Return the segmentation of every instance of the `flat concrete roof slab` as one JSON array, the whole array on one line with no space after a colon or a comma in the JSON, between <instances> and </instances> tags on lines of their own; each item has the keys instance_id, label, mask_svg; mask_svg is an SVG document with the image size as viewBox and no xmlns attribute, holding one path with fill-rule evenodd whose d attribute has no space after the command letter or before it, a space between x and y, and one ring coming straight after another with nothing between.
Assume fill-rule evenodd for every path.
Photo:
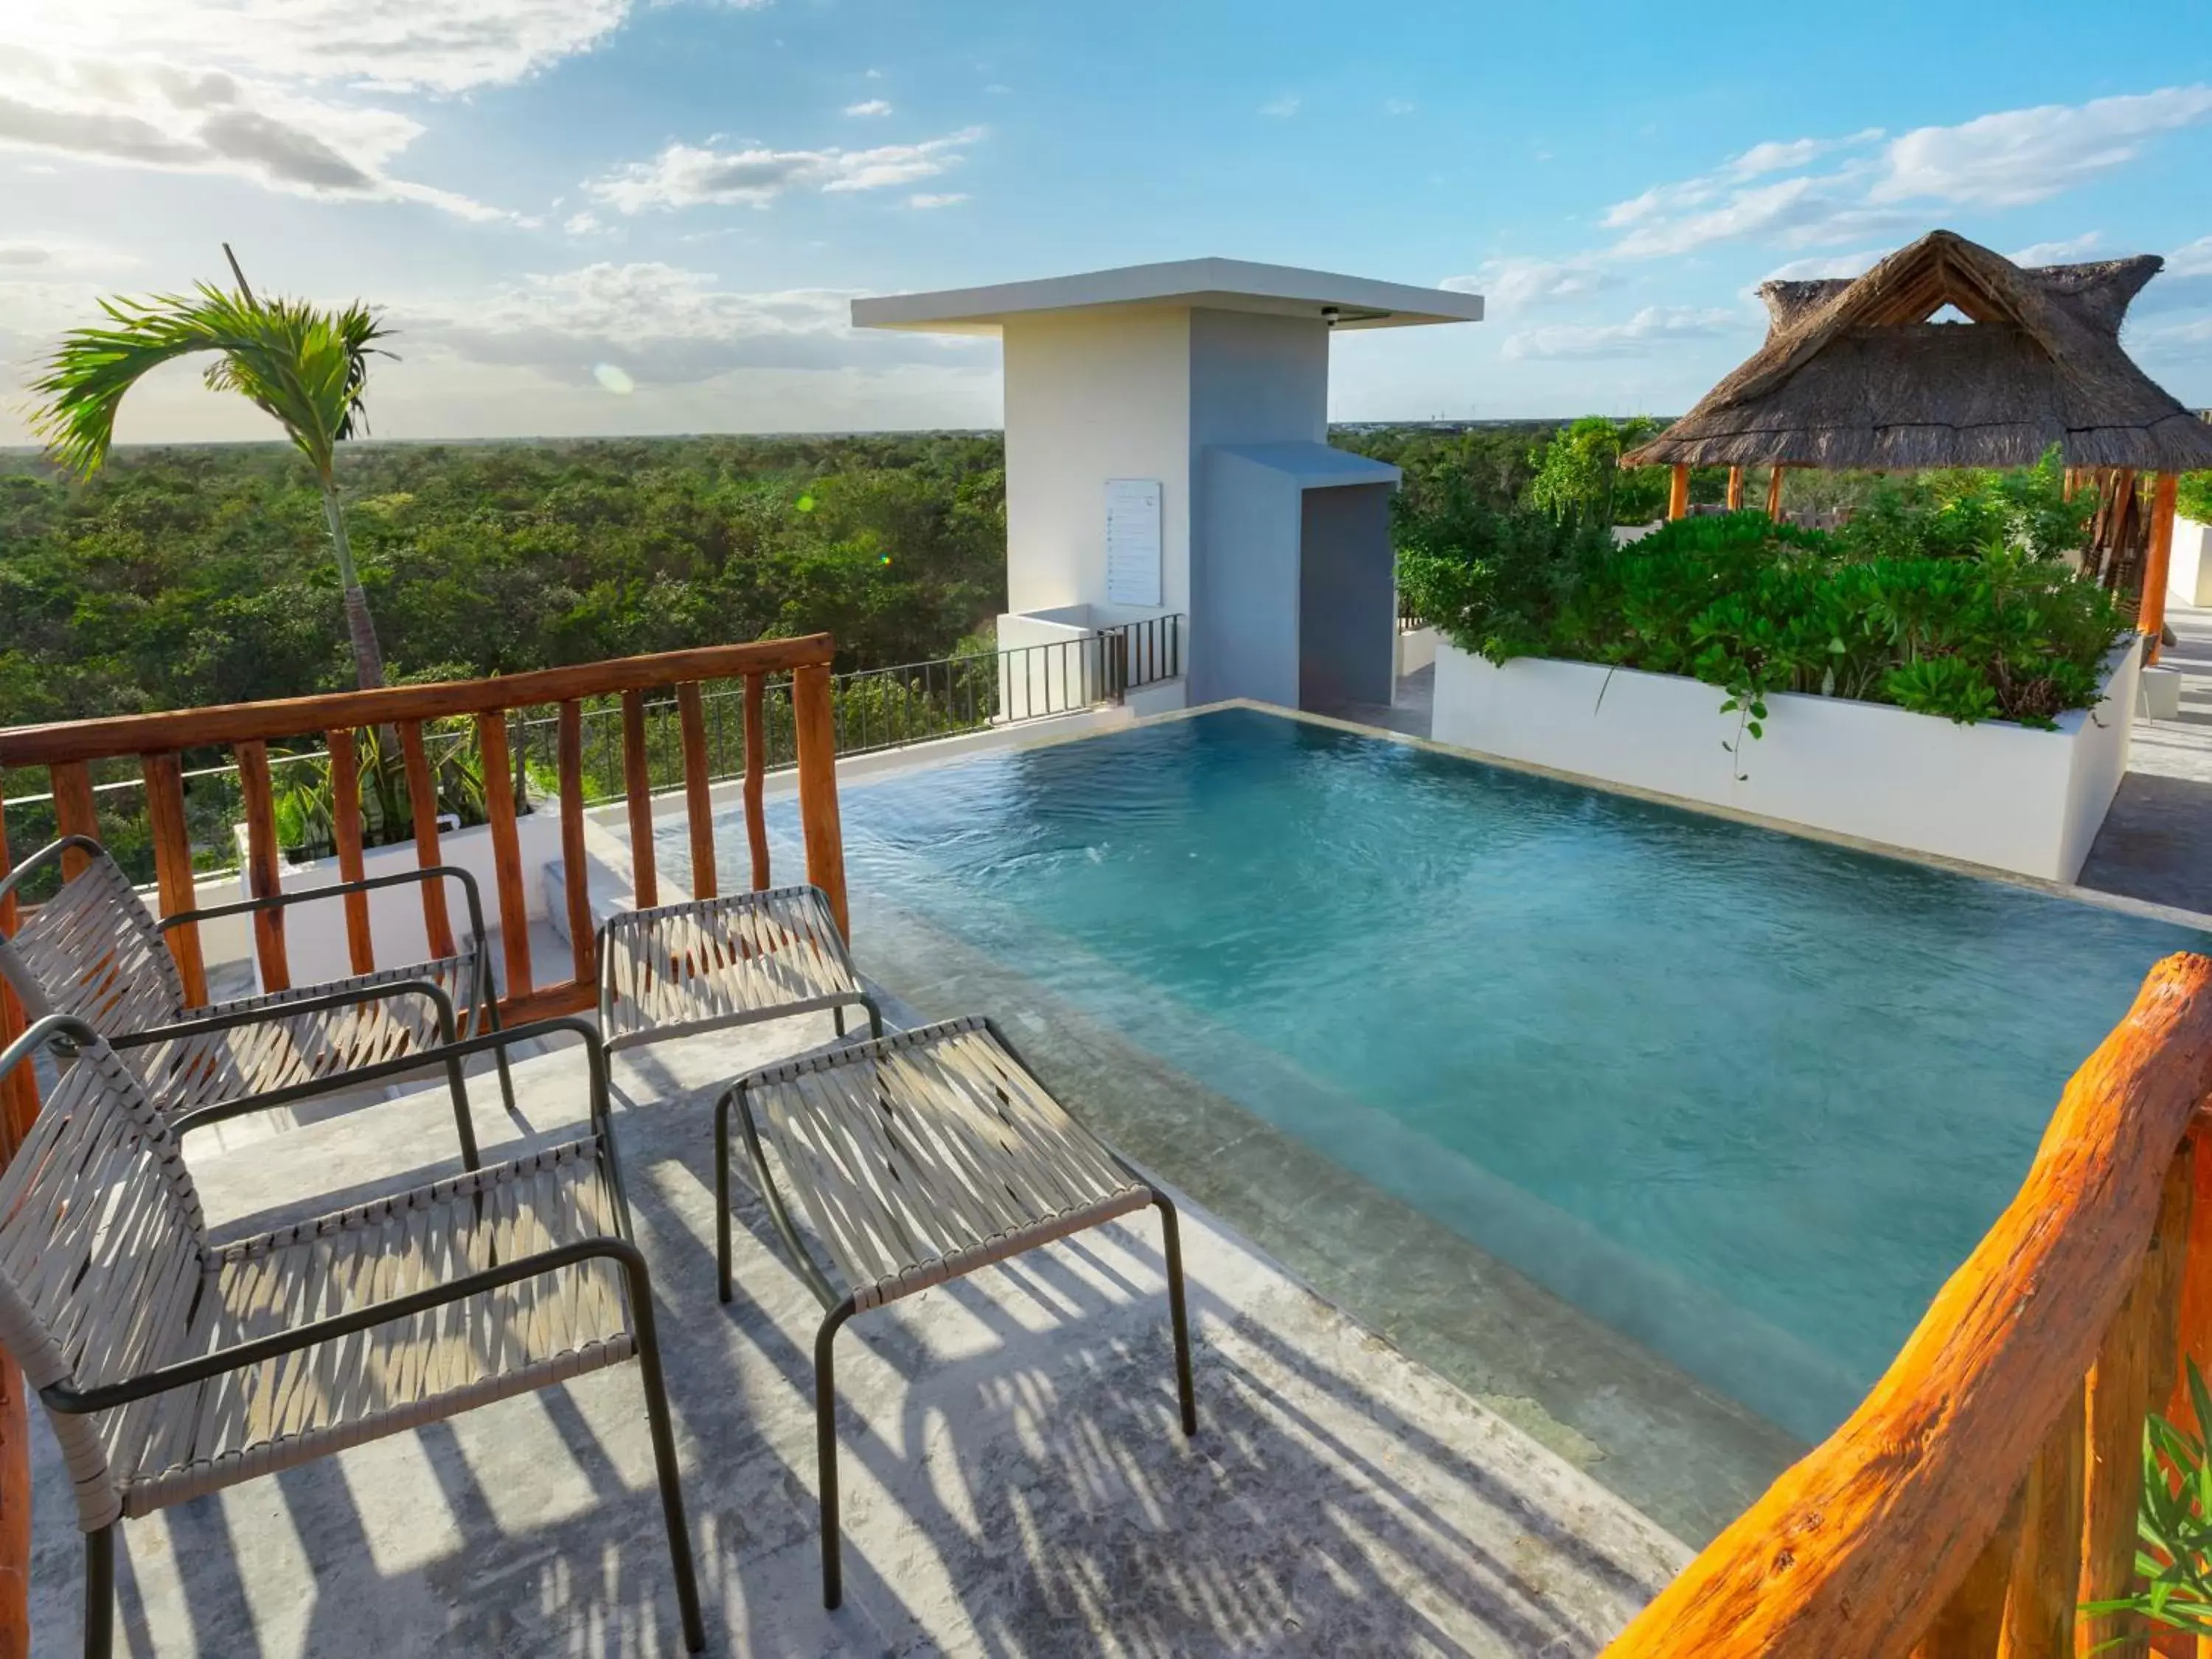
<instances>
[{"instance_id":1,"label":"flat concrete roof slab","mask_svg":"<svg viewBox=\"0 0 2212 1659\"><path fill-rule=\"evenodd\" d=\"M1130 266L976 288L882 296L853 301L852 317L855 326L978 334L996 333L1010 318L1044 313L1185 307L1240 311L1319 319L1334 307L1341 329L1374 328L1481 320L1485 304L1479 295L1217 257Z\"/></svg>"},{"instance_id":2,"label":"flat concrete roof slab","mask_svg":"<svg viewBox=\"0 0 2212 1659\"><path fill-rule=\"evenodd\" d=\"M1211 446L1206 453L1229 455L1291 477L1301 489L1365 484L1393 484L1399 483L1402 473L1396 466L1322 443L1289 442Z\"/></svg>"}]
</instances>

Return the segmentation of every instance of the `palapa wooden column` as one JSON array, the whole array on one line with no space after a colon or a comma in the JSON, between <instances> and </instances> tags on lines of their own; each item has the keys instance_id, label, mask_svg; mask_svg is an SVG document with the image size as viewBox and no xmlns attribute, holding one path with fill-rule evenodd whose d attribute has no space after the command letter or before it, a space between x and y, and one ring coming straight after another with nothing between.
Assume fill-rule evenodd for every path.
<instances>
[{"instance_id":1,"label":"palapa wooden column","mask_svg":"<svg viewBox=\"0 0 2212 1659\"><path fill-rule=\"evenodd\" d=\"M2147 637L2145 662L2155 663L2159 657L2165 617L2167 578L2177 513L2179 475L2164 471L2156 477L2139 610L2139 629Z\"/></svg>"},{"instance_id":2,"label":"palapa wooden column","mask_svg":"<svg viewBox=\"0 0 2212 1659\"><path fill-rule=\"evenodd\" d=\"M1784 468L1778 463L1771 468L1766 502L1766 514L1775 522L1780 522Z\"/></svg>"},{"instance_id":3,"label":"palapa wooden column","mask_svg":"<svg viewBox=\"0 0 2212 1659\"><path fill-rule=\"evenodd\" d=\"M1690 466L1678 463L1672 466L1668 516L1669 520L1680 520L1688 515Z\"/></svg>"},{"instance_id":4,"label":"palapa wooden column","mask_svg":"<svg viewBox=\"0 0 2212 1659\"><path fill-rule=\"evenodd\" d=\"M1730 466L1728 477L1726 504L1730 512L1741 510L1743 503L1744 486L1744 469L1741 465Z\"/></svg>"}]
</instances>

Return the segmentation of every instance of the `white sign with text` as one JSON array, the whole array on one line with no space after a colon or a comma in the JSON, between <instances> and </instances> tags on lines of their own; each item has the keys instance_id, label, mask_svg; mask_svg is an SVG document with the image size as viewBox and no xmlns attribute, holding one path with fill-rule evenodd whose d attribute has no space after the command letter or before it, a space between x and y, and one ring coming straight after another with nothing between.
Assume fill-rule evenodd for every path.
<instances>
[{"instance_id":1,"label":"white sign with text","mask_svg":"<svg viewBox=\"0 0 2212 1659\"><path fill-rule=\"evenodd\" d=\"M1106 592L1109 604L1158 608L1162 602L1162 483L1158 480L1109 479L1105 484L1106 526Z\"/></svg>"}]
</instances>

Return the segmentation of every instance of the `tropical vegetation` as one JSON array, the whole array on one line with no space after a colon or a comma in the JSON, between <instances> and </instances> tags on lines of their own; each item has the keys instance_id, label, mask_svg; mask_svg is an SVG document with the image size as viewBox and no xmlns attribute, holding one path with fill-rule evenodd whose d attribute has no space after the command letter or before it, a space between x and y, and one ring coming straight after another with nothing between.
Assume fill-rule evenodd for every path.
<instances>
[{"instance_id":1,"label":"tropical vegetation","mask_svg":"<svg viewBox=\"0 0 2212 1659\"><path fill-rule=\"evenodd\" d=\"M2059 555L2080 544L2089 501L2064 501L2055 464L2019 473L1957 475L1883 487L1848 525L1832 533L1771 522L1758 511L1691 517L1621 544L1607 526L1539 511L1462 504L1400 526L1400 583L1407 601L1462 647L1498 663L1533 654L1693 677L1721 688L1748 736L1759 736L1768 695L1786 691L1881 702L1968 723L1995 718L2049 727L2061 713L2096 704L2105 658L2130 623L2114 595L2077 575Z\"/></svg>"}]
</instances>

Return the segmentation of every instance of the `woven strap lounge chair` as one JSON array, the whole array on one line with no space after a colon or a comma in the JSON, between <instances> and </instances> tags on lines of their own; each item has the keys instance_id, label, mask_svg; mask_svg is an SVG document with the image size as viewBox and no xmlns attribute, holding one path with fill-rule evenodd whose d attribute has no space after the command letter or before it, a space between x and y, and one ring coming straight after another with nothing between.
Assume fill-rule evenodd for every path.
<instances>
[{"instance_id":1,"label":"woven strap lounge chair","mask_svg":"<svg viewBox=\"0 0 2212 1659\"><path fill-rule=\"evenodd\" d=\"M1161 1216L1182 1424L1186 1435L1197 1429L1184 1287L1176 1207L1054 1101L988 1019L972 1016L812 1055L750 1074L724 1092L716 1107L719 1296L731 1299L730 1115L736 1109L746 1152L774 1225L826 1310L815 1349L824 1601L832 1609L842 1601L833 1350L836 1334L852 1316L1106 1221L1154 1206ZM826 1270L800 1238L767 1154L771 1146L805 1219L831 1259Z\"/></svg>"},{"instance_id":2,"label":"woven strap lounge chair","mask_svg":"<svg viewBox=\"0 0 2212 1659\"><path fill-rule=\"evenodd\" d=\"M85 1654L104 1659L112 1652L114 1530L122 1520L634 1358L639 1360L687 1643L696 1652L704 1640L644 1261L633 1242L607 1112L604 1059L587 1023L552 1020L462 1043L464 1054L565 1032L584 1040L590 1065L592 1127L580 1138L412 1191L217 1247L210 1243L175 1130L112 1048L82 1021L48 1015L0 1056L0 1079L51 1043L73 1057L0 1180L0 1343L40 1393L71 1474L88 1553Z\"/></svg>"},{"instance_id":3,"label":"woven strap lounge chair","mask_svg":"<svg viewBox=\"0 0 2212 1659\"><path fill-rule=\"evenodd\" d=\"M113 858L95 842L73 836L42 848L0 882L0 898L69 851L83 853L87 864L25 919L12 939L0 939L0 970L32 1015L64 1013L89 1024L125 1055L159 1109L183 1127L288 1103L333 1078L500 1027L477 890L469 872L447 866L181 913L156 923ZM259 912L396 884L457 880L467 903L471 930L453 957L190 1009L163 933L184 922ZM475 1168L477 1150L459 1060L446 1063L465 1164ZM514 1097L505 1047L496 1055L503 1095L511 1111Z\"/></svg>"},{"instance_id":4,"label":"woven strap lounge chair","mask_svg":"<svg viewBox=\"0 0 2212 1659\"><path fill-rule=\"evenodd\" d=\"M599 929L600 1020L609 1051L817 1010L832 1012L841 1036L848 1007L866 1011L872 1035L881 1035L881 1018L873 998L864 989L825 896L817 887L799 884L615 914Z\"/></svg>"}]
</instances>

